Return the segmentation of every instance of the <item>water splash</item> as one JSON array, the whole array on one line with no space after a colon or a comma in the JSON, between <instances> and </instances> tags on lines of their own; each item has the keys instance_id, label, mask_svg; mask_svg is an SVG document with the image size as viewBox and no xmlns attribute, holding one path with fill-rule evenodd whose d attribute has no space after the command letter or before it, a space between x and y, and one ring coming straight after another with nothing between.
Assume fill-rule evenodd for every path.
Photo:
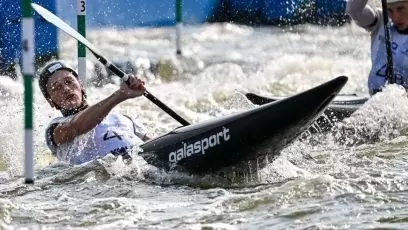
<instances>
[{"instance_id":1,"label":"water splash","mask_svg":"<svg viewBox=\"0 0 408 230\"><path fill-rule=\"evenodd\" d=\"M403 88L396 85L390 85L383 90L383 92L375 95L350 117L339 123L333 128L332 137L333 140L342 144L353 145L367 143L383 142L397 137L406 134L408 123L407 121L408 117L408 99L405 91Z\"/></svg>"}]
</instances>

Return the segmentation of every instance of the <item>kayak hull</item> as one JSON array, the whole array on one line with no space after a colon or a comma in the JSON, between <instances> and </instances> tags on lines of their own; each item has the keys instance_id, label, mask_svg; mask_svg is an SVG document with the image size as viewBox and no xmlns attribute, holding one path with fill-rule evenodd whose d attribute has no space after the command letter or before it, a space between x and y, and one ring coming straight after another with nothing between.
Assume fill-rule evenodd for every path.
<instances>
[{"instance_id":1,"label":"kayak hull","mask_svg":"<svg viewBox=\"0 0 408 230\"><path fill-rule=\"evenodd\" d=\"M207 121L178 128L166 134L145 143L140 147L144 150L140 154L148 163L166 170L176 169L196 174L202 174L215 172L224 168L248 161L252 161L268 156L273 158L279 155L280 151L303 132L308 129L313 122L325 109L347 81L347 77L341 76L319 86L293 96L257 107L250 110L217 118Z\"/></svg>"}]
</instances>

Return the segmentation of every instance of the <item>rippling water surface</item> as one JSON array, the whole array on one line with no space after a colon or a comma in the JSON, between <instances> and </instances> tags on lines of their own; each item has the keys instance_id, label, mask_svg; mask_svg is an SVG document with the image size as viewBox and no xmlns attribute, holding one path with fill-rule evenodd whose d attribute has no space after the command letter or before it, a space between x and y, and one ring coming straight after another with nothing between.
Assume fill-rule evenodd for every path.
<instances>
[{"instance_id":1,"label":"rippling water surface","mask_svg":"<svg viewBox=\"0 0 408 230\"><path fill-rule=\"evenodd\" d=\"M35 88L35 116L36 184L23 185L23 90L21 82L13 82L7 77L0 77L0 108L2 112L0 124L0 222L3 229L27 227L37 229L270 229L407 229L408 223L407 167L408 163L406 128L408 119L408 100L403 89L390 86L382 93L375 96L360 110L326 134L308 134L306 139L298 140L283 150L281 156L255 175L248 175L244 178L222 178L212 175L200 177L177 173L167 173L148 165L134 153L136 159L128 165L121 160L108 157L77 167L71 167L54 161L45 145L43 137L44 128L58 112L51 109ZM289 28L256 28L227 24L211 24L184 28L182 40L184 58L175 57L175 34L173 28L118 30L113 29L93 30L88 32L88 39L102 50L103 54L114 61L131 60L148 69L150 63L161 63L159 71L164 77L158 78L148 70L141 74L148 80L149 91L193 123L255 107L239 92L246 91L267 95L290 95L310 88L340 75L349 76L349 81L341 92L367 95L366 80L370 66L369 55L369 35L353 24L338 28L303 25ZM140 119L154 135L159 135L176 128L179 124L145 98L138 98L124 103L115 109ZM61 35L61 57L76 66L76 40ZM88 85L89 102L96 103L118 87L112 83L100 88ZM93 65L95 59L88 52L89 76L94 76ZM169 70L169 62L174 67Z\"/></svg>"}]
</instances>

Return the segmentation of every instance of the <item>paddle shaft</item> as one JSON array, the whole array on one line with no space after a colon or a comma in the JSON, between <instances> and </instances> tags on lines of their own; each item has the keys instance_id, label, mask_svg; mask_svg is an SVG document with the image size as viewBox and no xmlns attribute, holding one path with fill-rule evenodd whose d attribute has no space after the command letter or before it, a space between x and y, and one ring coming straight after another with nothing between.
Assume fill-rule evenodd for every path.
<instances>
[{"instance_id":1,"label":"paddle shaft","mask_svg":"<svg viewBox=\"0 0 408 230\"><path fill-rule=\"evenodd\" d=\"M385 40L387 59L387 65L386 72L389 84L390 83L391 84L395 83L395 78L393 68L393 63L392 50L391 45L389 32L388 27L388 16L387 5L386 0L381 0L382 4L383 18L384 30Z\"/></svg>"},{"instance_id":2,"label":"paddle shaft","mask_svg":"<svg viewBox=\"0 0 408 230\"><path fill-rule=\"evenodd\" d=\"M49 11L38 4L32 3L31 5L38 14L39 14L46 20L65 32L72 37L87 47L103 65L110 69L112 72L118 76L124 81L128 83L129 76L121 70L116 66L114 65L103 56L99 52L85 37L80 34L67 24L54 14ZM144 96L159 107L168 114L183 125L190 125L190 123L184 119L162 102L152 94L146 90Z\"/></svg>"},{"instance_id":3,"label":"paddle shaft","mask_svg":"<svg viewBox=\"0 0 408 230\"><path fill-rule=\"evenodd\" d=\"M190 125L190 123L180 116L166 105L153 95L149 92L146 90L144 94L144 96L163 110L180 123L185 126ZM111 63L105 58L96 53L92 52L98 60L115 74L120 77L123 81L128 82L129 76L121 70L118 67Z\"/></svg>"}]
</instances>

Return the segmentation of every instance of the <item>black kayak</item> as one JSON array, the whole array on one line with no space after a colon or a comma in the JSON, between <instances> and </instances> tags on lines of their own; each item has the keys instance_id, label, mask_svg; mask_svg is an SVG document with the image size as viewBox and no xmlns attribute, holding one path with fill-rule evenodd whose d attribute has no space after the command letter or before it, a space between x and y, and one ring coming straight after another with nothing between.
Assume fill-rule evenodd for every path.
<instances>
[{"instance_id":1,"label":"black kayak","mask_svg":"<svg viewBox=\"0 0 408 230\"><path fill-rule=\"evenodd\" d=\"M177 128L166 134L151 140L139 146L144 150L138 154L150 164L165 170L181 170L189 173L198 174L212 173L225 168L245 162L263 159L273 159L279 155L280 151L303 132L308 129L313 122L326 108L349 79L343 75L316 87L293 96L259 106L250 110L216 118L200 123Z\"/></svg>"},{"instance_id":2,"label":"black kayak","mask_svg":"<svg viewBox=\"0 0 408 230\"><path fill-rule=\"evenodd\" d=\"M318 129L312 128L309 130L313 132L318 131L327 131L331 129L335 123L341 121L345 118L349 117L356 111L363 106L365 102L369 99L368 97L360 96L354 94L349 95L337 95L329 105L322 115L316 121ZM280 100L285 99L285 97L268 97L262 96L252 93L245 93L246 98L254 104L258 105L262 105Z\"/></svg>"}]
</instances>

